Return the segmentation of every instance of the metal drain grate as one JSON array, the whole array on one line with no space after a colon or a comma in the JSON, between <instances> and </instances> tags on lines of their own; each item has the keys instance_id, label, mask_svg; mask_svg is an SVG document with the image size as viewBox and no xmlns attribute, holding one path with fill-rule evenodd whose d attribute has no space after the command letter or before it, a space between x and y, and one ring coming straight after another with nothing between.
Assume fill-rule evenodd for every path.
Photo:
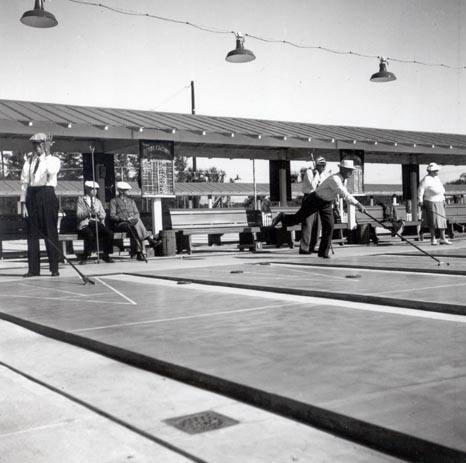
<instances>
[{"instance_id":1,"label":"metal drain grate","mask_svg":"<svg viewBox=\"0 0 466 463\"><path fill-rule=\"evenodd\" d=\"M197 413L168 419L163 421L176 428L189 434L197 434L215 430L238 424L239 422L231 418L212 411L205 411Z\"/></svg>"}]
</instances>

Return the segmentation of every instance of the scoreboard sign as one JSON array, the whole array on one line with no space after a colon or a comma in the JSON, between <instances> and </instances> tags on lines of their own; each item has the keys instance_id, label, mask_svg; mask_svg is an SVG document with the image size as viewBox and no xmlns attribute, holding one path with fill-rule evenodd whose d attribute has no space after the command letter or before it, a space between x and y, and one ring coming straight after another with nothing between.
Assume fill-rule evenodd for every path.
<instances>
[{"instance_id":1,"label":"scoreboard sign","mask_svg":"<svg viewBox=\"0 0 466 463\"><path fill-rule=\"evenodd\" d=\"M342 149L340 152L340 161L343 161L344 159L353 160L354 162L355 169L352 176L347 180L347 187L348 191L352 194L364 194L364 150L346 150Z\"/></svg>"},{"instance_id":2,"label":"scoreboard sign","mask_svg":"<svg viewBox=\"0 0 466 463\"><path fill-rule=\"evenodd\" d=\"M174 143L170 141L140 141L140 151L141 187L142 197L171 197L175 196L174 153Z\"/></svg>"}]
</instances>

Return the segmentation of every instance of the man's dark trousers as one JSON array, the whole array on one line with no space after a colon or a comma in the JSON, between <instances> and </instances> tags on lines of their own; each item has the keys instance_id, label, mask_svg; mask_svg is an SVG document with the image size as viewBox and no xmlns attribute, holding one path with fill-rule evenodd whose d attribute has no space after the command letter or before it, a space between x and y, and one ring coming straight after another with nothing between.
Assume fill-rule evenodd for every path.
<instances>
[{"instance_id":1,"label":"man's dark trousers","mask_svg":"<svg viewBox=\"0 0 466 463\"><path fill-rule=\"evenodd\" d=\"M318 251L318 255L322 257L328 257L330 250L334 226L334 221L332 205L332 201L326 201L322 199L314 192L304 197L301 207L295 214L285 214L282 219L283 226L293 226L304 222L308 216L316 212L319 212L322 226L322 235Z\"/></svg>"},{"instance_id":2,"label":"man's dark trousers","mask_svg":"<svg viewBox=\"0 0 466 463\"><path fill-rule=\"evenodd\" d=\"M40 247L39 240L44 239L51 272L58 272L60 255L57 225L59 204L53 187L49 186L42 186L34 187L28 186L26 194L26 206L28 214L27 221L28 267L29 273L36 274L40 274Z\"/></svg>"},{"instance_id":3,"label":"man's dark trousers","mask_svg":"<svg viewBox=\"0 0 466 463\"><path fill-rule=\"evenodd\" d=\"M78 231L78 236L84 240L84 253L86 256L90 256L96 243L96 221L89 221L89 225ZM108 255L113 253L113 239L114 233L101 222L97 222L100 250L104 255Z\"/></svg>"},{"instance_id":4,"label":"man's dark trousers","mask_svg":"<svg viewBox=\"0 0 466 463\"><path fill-rule=\"evenodd\" d=\"M115 229L120 232L124 232L128 234L130 238L130 255L134 255L139 252L142 245L139 241L137 237L138 237L137 233L133 226L127 221L118 222L115 226Z\"/></svg>"}]
</instances>

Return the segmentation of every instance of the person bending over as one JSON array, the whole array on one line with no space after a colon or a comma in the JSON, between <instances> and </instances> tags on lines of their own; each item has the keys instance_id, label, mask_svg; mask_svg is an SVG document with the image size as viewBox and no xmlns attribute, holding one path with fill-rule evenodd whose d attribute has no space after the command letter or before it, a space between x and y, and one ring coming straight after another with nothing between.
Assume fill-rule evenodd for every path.
<instances>
[{"instance_id":1,"label":"person bending over","mask_svg":"<svg viewBox=\"0 0 466 463\"><path fill-rule=\"evenodd\" d=\"M355 168L353 160L342 160L339 165L339 173L331 175L320 184L315 191L305 197L299 210L294 214L286 214L281 212L272 220L272 226L276 226L280 222L284 227L296 225L305 221L308 216L318 211L319 213L322 225L322 236L318 251L318 256L324 258L329 258L329 254L334 225L334 219L332 205L333 201L340 196L357 207L359 211L366 212L365 207L353 196L348 191L345 185L345 181L352 175Z\"/></svg>"}]
</instances>

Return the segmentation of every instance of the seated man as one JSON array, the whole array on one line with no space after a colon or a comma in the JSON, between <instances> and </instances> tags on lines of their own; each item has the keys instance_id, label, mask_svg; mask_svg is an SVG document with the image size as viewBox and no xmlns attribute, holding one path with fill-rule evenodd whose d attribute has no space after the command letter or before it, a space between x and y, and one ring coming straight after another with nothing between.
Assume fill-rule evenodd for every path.
<instances>
[{"instance_id":1,"label":"seated man","mask_svg":"<svg viewBox=\"0 0 466 463\"><path fill-rule=\"evenodd\" d=\"M113 251L113 232L108 228L104 224L106 213L100 200L96 197L99 186L98 182L89 181L85 181L85 195L78 198L77 207L77 218L79 222L78 227L78 236L84 240L84 252L81 261L82 265L89 258L96 243L96 238L98 233L100 249L103 251L102 258L105 262L110 263L114 262L110 255Z\"/></svg>"},{"instance_id":2,"label":"seated man","mask_svg":"<svg viewBox=\"0 0 466 463\"><path fill-rule=\"evenodd\" d=\"M117 193L118 195L110 201L110 218L113 224L115 230L126 232L130 237L130 257L136 255L138 260L144 260L142 241L146 239L153 248L157 247L159 243L153 239L141 220L140 215L134 200L128 197L128 192L132 187L126 182L121 181L116 183Z\"/></svg>"}]
</instances>

